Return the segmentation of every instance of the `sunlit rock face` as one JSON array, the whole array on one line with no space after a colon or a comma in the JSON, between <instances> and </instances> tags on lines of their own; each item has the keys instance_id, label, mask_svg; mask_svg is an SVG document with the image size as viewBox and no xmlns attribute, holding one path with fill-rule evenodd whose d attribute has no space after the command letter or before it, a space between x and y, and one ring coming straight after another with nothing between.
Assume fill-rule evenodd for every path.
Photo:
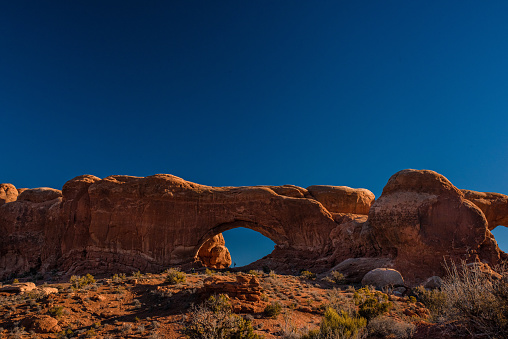
<instances>
[{"instance_id":1,"label":"sunlit rock face","mask_svg":"<svg viewBox=\"0 0 508 339\"><path fill-rule=\"evenodd\" d=\"M342 186L311 186L306 189L290 185L279 186L213 187L196 184L168 174L159 174L147 177L113 176L101 179L91 175L83 175L68 181L60 191L47 188L29 189L19 193L13 185L0 184L0 277L29 272L60 271L69 274L130 272L135 271L156 272L173 265L193 266L200 265L217 268L229 267L231 258L220 233L236 227L250 228L268 237L277 244L274 252L254 264L289 273L297 273L301 269L323 272L350 258L386 258L377 261L400 271L406 279L419 279L441 274L443 256L455 259L481 260L489 264L496 264L503 255L489 231L488 217L497 222L505 217L502 207L489 210L454 186L443 176L431 171L404 170L391 177L378 201L370 191Z\"/></svg>"}]
</instances>

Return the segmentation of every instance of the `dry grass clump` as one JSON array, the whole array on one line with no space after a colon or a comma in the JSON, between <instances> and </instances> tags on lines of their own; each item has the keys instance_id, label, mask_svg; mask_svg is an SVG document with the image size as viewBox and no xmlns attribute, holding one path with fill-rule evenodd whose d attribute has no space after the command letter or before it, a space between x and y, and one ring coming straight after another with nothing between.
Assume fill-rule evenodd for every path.
<instances>
[{"instance_id":1,"label":"dry grass clump","mask_svg":"<svg viewBox=\"0 0 508 339\"><path fill-rule=\"evenodd\" d=\"M492 338L508 338L508 275L504 271L501 280L492 275L482 272L479 265L475 265L467 266L464 261L458 268L455 264L445 265L447 276L442 283L442 292L445 297L445 306L441 312L446 319L457 321L463 324L467 328L471 335Z\"/></svg>"},{"instance_id":2,"label":"dry grass clump","mask_svg":"<svg viewBox=\"0 0 508 339\"><path fill-rule=\"evenodd\" d=\"M167 269L167 273L165 281L171 285L175 285L179 283L184 283L186 280L186 274L177 269L172 268L168 270Z\"/></svg>"},{"instance_id":3,"label":"dry grass clump","mask_svg":"<svg viewBox=\"0 0 508 339\"><path fill-rule=\"evenodd\" d=\"M192 339L224 339L228 338L243 339L261 339L262 337L254 333L251 322L237 315L232 313L231 305L229 299L226 295L221 294L217 296L212 296L199 306L193 308L186 319L184 331L187 336Z\"/></svg>"},{"instance_id":4,"label":"dry grass clump","mask_svg":"<svg viewBox=\"0 0 508 339\"><path fill-rule=\"evenodd\" d=\"M385 316L380 316L371 320L368 325L368 330L369 334L384 338L395 338L399 339L412 338L415 332L416 328L414 324L406 322Z\"/></svg>"}]
</instances>

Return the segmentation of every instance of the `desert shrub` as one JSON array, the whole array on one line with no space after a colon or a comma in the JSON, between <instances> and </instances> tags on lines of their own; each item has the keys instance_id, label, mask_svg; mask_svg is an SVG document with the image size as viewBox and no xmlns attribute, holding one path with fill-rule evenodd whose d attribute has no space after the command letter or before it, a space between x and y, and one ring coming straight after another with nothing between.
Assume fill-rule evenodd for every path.
<instances>
[{"instance_id":1,"label":"desert shrub","mask_svg":"<svg viewBox=\"0 0 508 339\"><path fill-rule=\"evenodd\" d=\"M264 312L265 316L272 318L276 318L281 312L282 310L282 306L280 302L276 301L269 304L265 307Z\"/></svg>"},{"instance_id":2,"label":"desert shrub","mask_svg":"<svg viewBox=\"0 0 508 339\"><path fill-rule=\"evenodd\" d=\"M95 281L94 277L90 274L86 274L86 276L79 276L75 275L71 276L71 277L69 281L71 285L72 289L80 289L86 286L87 286L91 285L95 283Z\"/></svg>"},{"instance_id":3,"label":"desert shrub","mask_svg":"<svg viewBox=\"0 0 508 339\"><path fill-rule=\"evenodd\" d=\"M111 279L112 279L113 282L117 283L121 282L126 279L126 275L125 273L122 273L118 274L114 274Z\"/></svg>"},{"instance_id":4,"label":"desert shrub","mask_svg":"<svg viewBox=\"0 0 508 339\"><path fill-rule=\"evenodd\" d=\"M344 311L352 316L356 314L356 308L354 304L351 299L347 297L337 289L335 288L327 292L328 299L328 303L324 307L330 307L338 313Z\"/></svg>"},{"instance_id":5,"label":"desert shrub","mask_svg":"<svg viewBox=\"0 0 508 339\"><path fill-rule=\"evenodd\" d=\"M402 339L407 338L412 338L415 332L416 328L414 324L398 320L385 316L381 316L371 320L368 325L368 330L369 334L384 338L398 338Z\"/></svg>"},{"instance_id":6,"label":"desert shrub","mask_svg":"<svg viewBox=\"0 0 508 339\"><path fill-rule=\"evenodd\" d=\"M257 270L250 270L246 273L248 274L256 276L260 276L262 273L261 271Z\"/></svg>"},{"instance_id":7,"label":"desert shrub","mask_svg":"<svg viewBox=\"0 0 508 339\"><path fill-rule=\"evenodd\" d=\"M342 284L345 282L345 278L343 274L337 271L332 271L329 276L331 280L337 284Z\"/></svg>"},{"instance_id":8,"label":"desert shrub","mask_svg":"<svg viewBox=\"0 0 508 339\"><path fill-rule=\"evenodd\" d=\"M207 268L205 270L205 275L210 276L214 275L216 272L213 270L211 270Z\"/></svg>"},{"instance_id":9,"label":"desert shrub","mask_svg":"<svg viewBox=\"0 0 508 339\"><path fill-rule=\"evenodd\" d=\"M420 286L412 290L416 296L418 300L424 304L429 310L434 317L441 314L444 312L446 303L446 295L443 291L436 289L432 290L428 290L423 287L424 286Z\"/></svg>"},{"instance_id":10,"label":"desert shrub","mask_svg":"<svg viewBox=\"0 0 508 339\"><path fill-rule=\"evenodd\" d=\"M328 308L325 313L320 325L319 330L310 331L306 334L302 336L302 339L317 339L340 338L348 339L351 338L361 338L365 332L367 322L366 318L349 316L345 311L337 312L332 308Z\"/></svg>"},{"instance_id":11,"label":"desert shrub","mask_svg":"<svg viewBox=\"0 0 508 339\"><path fill-rule=\"evenodd\" d=\"M48 311L48 312L52 317L59 318L64 314L64 307L62 306L52 306Z\"/></svg>"},{"instance_id":12,"label":"desert shrub","mask_svg":"<svg viewBox=\"0 0 508 339\"><path fill-rule=\"evenodd\" d=\"M316 278L316 274L306 270L304 270L300 272L300 277L311 280L315 280Z\"/></svg>"},{"instance_id":13,"label":"desert shrub","mask_svg":"<svg viewBox=\"0 0 508 339\"><path fill-rule=\"evenodd\" d=\"M445 307L444 316L449 319L462 322L473 336L482 336L492 338L508 338L508 277L505 273L502 279L498 279L481 271L479 265L475 265L468 267L464 262L458 267L453 263L444 267L447 269L447 275L444 280L441 288L445 299Z\"/></svg>"},{"instance_id":14,"label":"desert shrub","mask_svg":"<svg viewBox=\"0 0 508 339\"><path fill-rule=\"evenodd\" d=\"M199 306L193 308L185 321L184 333L191 339L200 339L204 338L211 339L260 339L261 337L253 332L253 328L250 321L246 320L239 316L232 313L231 306L229 299L226 295L222 294L218 296L212 296Z\"/></svg>"},{"instance_id":15,"label":"desert shrub","mask_svg":"<svg viewBox=\"0 0 508 339\"><path fill-rule=\"evenodd\" d=\"M167 271L167 275L165 281L165 282L170 284L173 285L180 283L184 283L186 281L186 277L185 273L180 271L177 269L172 268L168 270Z\"/></svg>"},{"instance_id":16,"label":"desert shrub","mask_svg":"<svg viewBox=\"0 0 508 339\"><path fill-rule=\"evenodd\" d=\"M353 298L355 304L359 307L358 312L360 316L370 320L388 311L393 307L392 303L388 301L388 295L384 294L384 293L367 288L362 288L354 293Z\"/></svg>"}]
</instances>

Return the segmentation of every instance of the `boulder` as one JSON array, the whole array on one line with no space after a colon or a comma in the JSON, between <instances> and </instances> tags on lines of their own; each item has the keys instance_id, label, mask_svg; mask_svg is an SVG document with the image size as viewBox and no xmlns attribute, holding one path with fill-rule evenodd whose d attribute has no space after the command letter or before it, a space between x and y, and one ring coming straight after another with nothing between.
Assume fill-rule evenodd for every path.
<instances>
[{"instance_id":1,"label":"boulder","mask_svg":"<svg viewBox=\"0 0 508 339\"><path fill-rule=\"evenodd\" d=\"M255 276L238 274L234 277L214 276L205 279L204 282L203 293L205 298L211 295L225 293L231 298L245 301L256 302L260 301L261 293L261 286L258 279Z\"/></svg>"},{"instance_id":2,"label":"boulder","mask_svg":"<svg viewBox=\"0 0 508 339\"><path fill-rule=\"evenodd\" d=\"M33 331L36 333L51 333L60 332L61 328L58 324L58 320L50 316L46 315L34 315L36 316L31 316L27 318L22 321L22 326L28 330Z\"/></svg>"},{"instance_id":3,"label":"boulder","mask_svg":"<svg viewBox=\"0 0 508 339\"><path fill-rule=\"evenodd\" d=\"M377 268L370 271L365 275L361 281L362 285L371 285L377 288L383 288L386 286L398 287L399 286L404 286L404 280L401 274L397 271L393 269L387 268Z\"/></svg>"},{"instance_id":4,"label":"boulder","mask_svg":"<svg viewBox=\"0 0 508 339\"><path fill-rule=\"evenodd\" d=\"M391 264L391 259L387 258L351 258L343 261L337 265L333 267L330 271L337 271L343 274L346 282L351 283L360 283L365 275L369 272L377 268L386 267Z\"/></svg>"},{"instance_id":5,"label":"boulder","mask_svg":"<svg viewBox=\"0 0 508 339\"><path fill-rule=\"evenodd\" d=\"M6 203L13 202L11 201L16 201L18 196L18 192L14 185L6 183L2 183L1 185L0 183L0 206Z\"/></svg>"}]
</instances>

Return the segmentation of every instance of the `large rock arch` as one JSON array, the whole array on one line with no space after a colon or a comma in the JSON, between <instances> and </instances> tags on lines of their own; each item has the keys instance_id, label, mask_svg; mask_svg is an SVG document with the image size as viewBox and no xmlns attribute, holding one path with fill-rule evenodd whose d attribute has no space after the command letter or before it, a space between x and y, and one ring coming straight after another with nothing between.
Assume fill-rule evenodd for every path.
<instances>
[{"instance_id":1,"label":"large rock arch","mask_svg":"<svg viewBox=\"0 0 508 339\"><path fill-rule=\"evenodd\" d=\"M171 175L160 174L147 177L113 176L102 179L89 175L79 176L67 182L61 192L50 188L18 189L9 184L0 185L0 278L31 271L43 273L54 269L68 274L146 271L159 271L171 265L199 265L199 249L210 239L217 238L221 247L220 233L232 228L245 227L257 231L273 240L277 245L274 251L263 260L273 268L288 272L300 268L323 272L347 259L380 258L384 264L398 269L412 281L442 272L443 255L455 259L480 260L494 266L507 256L499 248L490 231L494 226L508 224L508 197L500 194L459 190L443 176L433 171L417 170L404 170L392 175L379 199L375 201L371 191L340 186L311 186L306 189L290 185L278 186L214 187L196 184Z\"/></svg>"}]
</instances>

